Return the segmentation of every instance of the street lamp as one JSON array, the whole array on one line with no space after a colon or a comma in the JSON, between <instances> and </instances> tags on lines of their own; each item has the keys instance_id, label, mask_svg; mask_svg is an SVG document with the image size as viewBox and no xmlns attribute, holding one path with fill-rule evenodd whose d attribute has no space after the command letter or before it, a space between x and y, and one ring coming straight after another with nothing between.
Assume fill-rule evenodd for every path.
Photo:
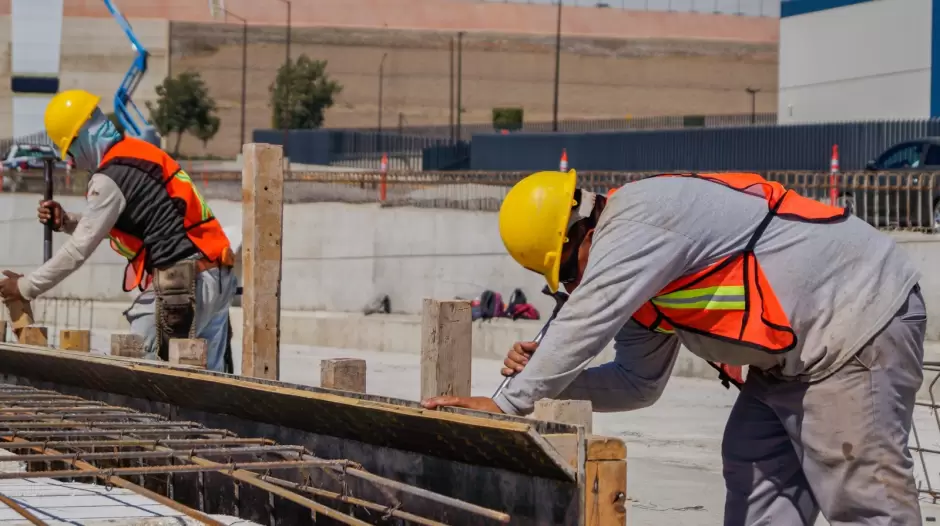
<instances>
[{"instance_id":1,"label":"street lamp","mask_svg":"<svg viewBox=\"0 0 940 526\"><path fill-rule=\"evenodd\" d=\"M246 144L245 128L246 120L246 90L247 52L248 29L247 20L235 14L224 8L221 8L226 17L231 16L236 19L241 21L243 26L242 51L242 64L241 87L241 106L240 129L241 145Z\"/></svg>"},{"instance_id":2,"label":"street lamp","mask_svg":"<svg viewBox=\"0 0 940 526\"><path fill-rule=\"evenodd\" d=\"M560 73L560 56L561 34L562 12L562 0L558 0L557 17L556 38L555 61L554 95L553 108L553 132L558 132L558 117L559 95Z\"/></svg>"},{"instance_id":3,"label":"street lamp","mask_svg":"<svg viewBox=\"0 0 940 526\"><path fill-rule=\"evenodd\" d=\"M290 80L291 35L291 9L292 5L290 0L278 0L286 5L286 43L285 66L285 76ZM288 149L290 105L290 90L285 86L285 97L283 109L282 123L284 128L283 147L283 155L286 160L288 157Z\"/></svg>"},{"instance_id":4,"label":"street lamp","mask_svg":"<svg viewBox=\"0 0 940 526\"><path fill-rule=\"evenodd\" d=\"M378 137L377 135L378 143L378 148L381 152L382 146L382 122L383 100L384 69L384 64L387 57L388 53L383 53L378 70L378 113L377 117L378 123L377 122Z\"/></svg>"},{"instance_id":5,"label":"street lamp","mask_svg":"<svg viewBox=\"0 0 940 526\"><path fill-rule=\"evenodd\" d=\"M752 125L756 124L756 95L760 90L760 89L748 87L745 91L750 94L751 98L751 123Z\"/></svg>"}]
</instances>

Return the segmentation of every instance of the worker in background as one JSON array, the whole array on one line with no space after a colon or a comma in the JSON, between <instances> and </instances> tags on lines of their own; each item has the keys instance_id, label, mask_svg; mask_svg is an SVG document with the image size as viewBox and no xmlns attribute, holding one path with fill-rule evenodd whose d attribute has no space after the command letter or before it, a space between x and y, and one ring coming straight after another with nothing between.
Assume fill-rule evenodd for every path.
<instances>
[{"instance_id":1,"label":"worker in background","mask_svg":"<svg viewBox=\"0 0 940 526\"><path fill-rule=\"evenodd\" d=\"M904 525L922 524L908 443L916 392L921 385L926 312L914 264L889 236L840 209L803 197L755 174L702 174L657 176L625 185L608 198L576 188L576 174L539 172L522 180L508 194L499 213L500 234L511 256L524 267L544 275L552 290L563 284L571 295L539 345L517 344L506 360L504 374L519 373L497 397L439 397L423 401L425 408L451 406L521 415L531 412L537 399L589 399L597 412L626 411L650 406L661 396L681 345L709 361L749 367L746 380L730 414L721 446L726 487L725 525L812 525L820 511L831 524ZM613 362L586 368L612 339L617 353Z\"/></svg>"},{"instance_id":2,"label":"worker in background","mask_svg":"<svg viewBox=\"0 0 940 526\"><path fill-rule=\"evenodd\" d=\"M103 240L110 239L111 247L128 260L124 276L123 291L142 291L125 314L132 332L143 336L149 359L168 359L168 343L171 338L205 338L208 342L208 369L223 372L229 336L228 312L236 290L236 279L233 273L234 254L220 224L181 166L158 147L138 139L123 136L98 107L99 97L80 89L58 93L48 104L45 114L46 132L58 148L62 158L72 158L77 168L92 172L87 189L87 208L83 214L68 213L54 200L40 203L39 221L52 225L53 230L71 235L50 260L25 277L5 270L6 280L0 282L0 294L5 298L20 298L29 301L51 289L84 264Z\"/></svg>"}]
</instances>

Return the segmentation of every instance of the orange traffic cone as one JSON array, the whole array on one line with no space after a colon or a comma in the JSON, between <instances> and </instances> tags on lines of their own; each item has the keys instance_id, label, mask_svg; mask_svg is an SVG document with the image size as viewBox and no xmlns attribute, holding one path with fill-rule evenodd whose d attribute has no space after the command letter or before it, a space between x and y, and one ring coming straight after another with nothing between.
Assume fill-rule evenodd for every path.
<instances>
[{"instance_id":1,"label":"orange traffic cone","mask_svg":"<svg viewBox=\"0 0 940 526\"><path fill-rule=\"evenodd\" d=\"M830 206L837 206L838 195L837 182L837 175L839 171L839 160L838 145L833 145L830 166Z\"/></svg>"},{"instance_id":2,"label":"orange traffic cone","mask_svg":"<svg viewBox=\"0 0 940 526\"><path fill-rule=\"evenodd\" d=\"M560 166L559 171L563 172L567 172L568 170L568 159L566 149L563 149L563 150L560 162Z\"/></svg>"},{"instance_id":3,"label":"orange traffic cone","mask_svg":"<svg viewBox=\"0 0 940 526\"><path fill-rule=\"evenodd\" d=\"M383 202L386 200L387 194L387 179L388 167L389 163L387 153L383 153L381 160L380 169L380 201Z\"/></svg>"}]
</instances>

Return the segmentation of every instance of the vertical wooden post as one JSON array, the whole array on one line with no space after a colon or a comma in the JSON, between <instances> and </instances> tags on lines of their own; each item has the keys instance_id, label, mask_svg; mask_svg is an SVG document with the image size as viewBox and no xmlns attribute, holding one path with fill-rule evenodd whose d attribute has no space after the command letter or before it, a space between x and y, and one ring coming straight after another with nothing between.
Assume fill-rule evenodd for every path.
<instances>
[{"instance_id":1,"label":"vertical wooden post","mask_svg":"<svg viewBox=\"0 0 940 526\"><path fill-rule=\"evenodd\" d=\"M41 346L45 347L48 346L48 331L46 327L38 326L28 326L21 329L18 339L20 343L28 345Z\"/></svg>"},{"instance_id":2,"label":"vertical wooden post","mask_svg":"<svg viewBox=\"0 0 940 526\"><path fill-rule=\"evenodd\" d=\"M280 306L283 222L283 185L282 146L252 143L243 146L243 277L244 285L242 302L244 317L242 375L276 380L279 375Z\"/></svg>"},{"instance_id":3,"label":"vertical wooden post","mask_svg":"<svg viewBox=\"0 0 940 526\"><path fill-rule=\"evenodd\" d=\"M534 410L530 417L536 420L551 421L569 424L584 426L587 434L592 433L592 406L590 401L578 400L561 400L543 399L536 402Z\"/></svg>"},{"instance_id":4,"label":"vertical wooden post","mask_svg":"<svg viewBox=\"0 0 940 526\"><path fill-rule=\"evenodd\" d=\"M11 327L14 336L19 340L21 336L23 329L33 324L34 320L30 302L19 300L4 301L8 310L12 323Z\"/></svg>"},{"instance_id":5,"label":"vertical wooden post","mask_svg":"<svg viewBox=\"0 0 940 526\"><path fill-rule=\"evenodd\" d=\"M584 489L585 493L585 525L591 526L626 525L626 496L627 480L626 447L622 439L591 436L587 440Z\"/></svg>"},{"instance_id":6,"label":"vertical wooden post","mask_svg":"<svg viewBox=\"0 0 940 526\"><path fill-rule=\"evenodd\" d=\"M472 323L470 302L461 300L449 301L442 301L426 298L423 303L421 357L421 399L445 395L470 396L472 351Z\"/></svg>"},{"instance_id":7,"label":"vertical wooden post","mask_svg":"<svg viewBox=\"0 0 940 526\"><path fill-rule=\"evenodd\" d=\"M336 359L321 360L321 380L320 387L330 389L362 393L366 393L366 384L367 364L365 360L348 358L340 358Z\"/></svg>"},{"instance_id":8,"label":"vertical wooden post","mask_svg":"<svg viewBox=\"0 0 940 526\"><path fill-rule=\"evenodd\" d=\"M140 335L128 333L122 334L114 334L111 336L110 349L111 356L116 356L141 359L145 357L144 340Z\"/></svg>"},{"instance_id":9,"label":"vertical wooden post","mask_svg":"<svg viewBox=\"0 0 940 526\"><path fill-rule=\"evenodd\" d=\"M0 343L6 342L7 326L7 322L5 321L0 321Z\"/></svg>"},{"instance_id":10,"label":"vertical wooden post","mask_svg":"<svg viewBox=\"0 0 940 526\"><path fill-rule=\"evenodd\" d=\"M169 344L168 353L169 363L174 364L185 365L203 368L207 368L208 358L208 351L207 340L203 339L170 339Z\"/></svg>"},{"instance_id":11,"label":"vertical wooden post","mask_svg":"<svg viewBox=\"0 0 940 526\"><path fill-rule=\"evenodd\" d=\"M69 330L65 329L60 331L59 344L59 348L63 350L86 352L90 352L91 335L89 330Z\"/></svg>"}]
</instances>

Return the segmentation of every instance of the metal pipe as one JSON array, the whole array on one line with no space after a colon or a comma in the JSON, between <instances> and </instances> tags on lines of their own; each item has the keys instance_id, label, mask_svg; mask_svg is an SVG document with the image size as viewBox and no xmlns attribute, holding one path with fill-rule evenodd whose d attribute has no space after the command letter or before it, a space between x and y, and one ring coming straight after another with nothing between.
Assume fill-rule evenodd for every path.
<instances>
[{"instance_id":1,"label":"metal pipe","mask_svg":"<svg viewBox=\"0 0 940 526\"><path fill-rule=\"evenodd\" d=\"M1 448L13 450L27 448L86 448L109 447L115 448L130 447L149 447L164 446L189 447L227 445L237 446L246 445L273 444L273 441L266 439L240 439L203 439L181 440L92 440L70 441L26 441L11 443L0 443ZM5 461L6 457L0 457L0 461Z\"/></svg>"},{"instance_id":2,"label":"metal pipe","mask_svg":"<svg viewBox=\"0 0 940 526\"><path fill-rule=\"evenodd\" d=\"M98 430L101 434L120 433L121 429L130 428L148 428L171 427L175 428L184 427L194 427L193 422L177 422L171 421L149 422L117 423L111 422L46 422L6 423L0 424L0 429L33 429L52 428L56 429L69 428L78 428L95 427L97 423L102 425L103 429Z\"/></svg>"},{"instance_id":3,"label":"metal pipe","mask_svg":"<svg viewBox=\"0 0 940 526\"><path fill-rule=\"evenodd\" d=\"M279 486L309 493L321 497L336 500L353 505L384 513L390 516L403 519L413 523L429 526L446 526L445 524L410 513L402 511L392 507L322 489L296 483L265 475L261 475L260 479Z\"/></svg>"},{"instance_id":4,"label":"metal pipe","mask_svg":"<svg viewBox=\"0 0 940 526\"><path fill-rule=\"evenodd\" d=\"M53 180L54 158L47 158L43 160L45 189L44 190L44 200L49 201L53 200L53 190L54 182ZM48 262L52 258L53 248L53 231L51 222L47 222L44 227L44 262ZM60 152L64 159L68 157L67 152Z\"/></svg>"},{"instance_id":5,"label":"metal pipe","mask_svg":"<svg viewBox=\"0 0 940 526\"><path fill-rule=\"evenodd\" d=\"M45 454L41 455L43 461L54 461L74 459L79 460L132 459L160 459L174 457L187 458L199 455L206 456L225 456L266 453L280 453L289 452L301 455L305 450L300 446L258 446L254 447L209 449L193 449L186 451L169 451L159 450L111 452L78 452L55 455ZM28 462L37 461L37 455L10 455L1 457L0 461L7 462Z\"/></svg>"},{"instance_id":6,"label":"metal pipe","mask_svg":"<svg viewBox=\"0 0 940 526\"><path fill-rule=\"evenodd\" d=\"M5 473L0 473L0 480L19 479L56 478L94 476L117 477L135 475L145 475L179 473L194 473L216 471L220 472L237 470L252 471L264 471L282 469L290 469L328 466L330 464L344 463L349 461L308 460L292 461L254 462L221 464L194 457L193 464L99 469L101 468L85 469L57 470ZM51 456L61 456L60 461L69 461L75 455L63 455L57 452L47 454ZM28 461L46 461L42 456L34 456ZM175 451L175 453L185 456L185 452ZM5 462L7 457L2 457Z\"/></svg>"},{"instance_id":7,"label":"metal pipe","mask_svg":"<svg viewBox=\"0 0 940 526\"><path fill-rule=\"evenodd\" d=\"M562 0L558 0L556 35L555 58L554 94L553 105L553 123L552 132L558 132L558 110L559 102L560 80L560 59L561 37L562 9Z\"/></svg>"},{"instance_id":8,"label":"metal pipe","mask_svg":"<svg viewBox=\"0 0 940 526\"><path fill-rule=\"evenodd\" d=\"M126 429L122 430L79 430L57 431L34 431L18 432L17 435L21 435L27 437L33 436L52 437L87 436L99 436L109 434L114 435L125 436L131 434L142 436L151 436L192 435L196 434L203 435L215 435L230 436L230 432L226 430L210 429L201 429L196 432L191 429L177 429L171 430L165 429L161 430L147 429ZM4 439L11 438L6 436Z\"/></svg>"},{"instance_id":9,"label":"metal pipe","mask_svg":"<svg viewBox=\"0 0 940 526\"><path fill-rule=\"evenodd\" d=\"M0 494L0 502L10 508L31 523L37 526L47 526L47 523L43 521L13 499L1 493Z\"/></svg>"}]
</instances>

